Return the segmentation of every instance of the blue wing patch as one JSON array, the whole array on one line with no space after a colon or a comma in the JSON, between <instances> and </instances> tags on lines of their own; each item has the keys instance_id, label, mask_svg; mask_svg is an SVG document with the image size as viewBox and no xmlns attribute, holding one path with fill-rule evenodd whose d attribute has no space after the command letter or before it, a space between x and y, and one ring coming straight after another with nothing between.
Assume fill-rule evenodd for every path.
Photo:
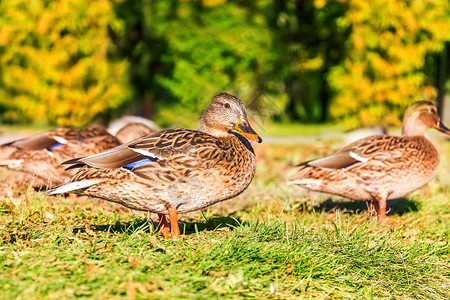
<instances>
[{"instance_id":1,"label":"blue wing patch","mask_svg":"<svg viewBox=\"0 0 450 300\"><path fill-rule=\"evenodd\" d=\"M144 159L139 160L129 164L123 167L129 170L136 169L138 169L145 166L146 163L149 163L154 161L148 158L144 158Z\"/></svg>"},{"instance_id":2,"label":"blue wing patch","mask_svg":"<svg viewBox=\"0 0 450 300\"><path fill-rule=\"evenodd\" d=\"M54 144L47 148L49 150L51 150L60 146L62 146L62 144L61 143L57 143L55 144Z\"/></svg>"},{"instance_id":3,"label":"blue wing patch","mask_svg":"<svg viewBox=\"0 0 450 300\"><path fill-rule=\"evenodd\" d=\"M358 162L354 162L344 167L344 169L350 168L351 167L355 165L356 164L363 163L360 161L356 161Z\"/></svg>"}]
</instances>

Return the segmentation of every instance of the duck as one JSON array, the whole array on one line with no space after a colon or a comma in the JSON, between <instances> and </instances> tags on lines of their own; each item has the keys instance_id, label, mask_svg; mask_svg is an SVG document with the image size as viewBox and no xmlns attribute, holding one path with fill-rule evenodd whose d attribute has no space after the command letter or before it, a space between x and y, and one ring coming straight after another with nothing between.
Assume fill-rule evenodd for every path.
<instances>
[{"instance_id":1,"label":"duck","mask_svg":"<svg viewBox=\"0 0 450 300\"><path fill-rule=\"evenodd\" d=\"M133 123L139 123L143 125L146 130L150 130L153 132L159 131L160 130L158 125L153 121L147 118L135 115L124 115L119 118L111 120L109 123L107 127L107 131L111 134L117 137L118 136L118 132L122 129L127 125Z\"/></svg>"},{"instance_id":2,"label":"duck","mask_svg":"<svg viewBox=\"0 0 450 300\"><path fill-rule=\"evenodd\" d=\"M127 123L121 128L120 128L114 136L118 139L121 144L124 144L133 140L150 134L157 131L152 127L150 127L145 124L141 122L129 122L131 123ZM108 129L108 132L112 133ZM84 154L80 155L81 156Z\"/></svg>"},{"instance_id":3,"label":"duck","mask_svg":"<svg viewBox=\"0 0 450 300\"><path fill-rule=\"evenodd\" d=\"M162 130L98 154L66 161L64 164L79 170L69 182L48 191L48 195L71 193L96 197L120 204L131 209L150 212L158 214L161 235L178 241L181 237L178 222L178 214L200 210L221 201L228 200L242 193L250 184L255 174L256 166L256 156L250 141L262 142L261 138L249 124L246 109L241 99L228 93L224 92L215 96L200 118L200 126L198 130L179 128ZM170 226L167 221L168 214Z\"/></svg>"},{"instance_id":4,"label":"duck","mask_svg":"<svg viewBox=\"0 0 450 300\"><path fill-rule=\"evenodd\" d=\"M61 184L69 180L75 175L76 171L72 170L66 170L62 163L67 160L82 156L87 156L99 153L117 146L152 132L152 129L143 124L130 123L125 125L119 130L117 138L110 134L100 125L88 127L84 129L70 128L58 128L36 135L9 142L0 146L0 165L14 170L30 173L44 180L46 186L50 188Z\"/></svg>"},{"instance_id":5,"label":"duck","mask_svg":"<svg viewBox=\"0 0 450 300\"><path fill-rule=\"evenodd\" d=\"M436 175L439 165L439 154L435 146L426 133L427 128L434 128L448 135L450 131L440 120L436 106L431 101L418 101L411 104L406 110L402 123L402 136L384 135L375 135L360 139L350 144L339 151L327 157L301 163L297 167L295 175L287 180L287 184L300 186L306 189L340 196L357 201L370 201L376 211L379 223L383 223L386 219L386 209L387 201L401 198L425 185Z\"/></svg>"},{"instance_id":6,"label":"duck","mask_svg":"<svg viewBox=\"0 0 450 300\"><path fill-rule=\"evenodd\" d=\"M65 167L61 165L62 162L80 155L90 155L98 153L120 145L118 140L107 132L100 126L94 126L83 129L69 128L58 128L36 135L17 140L4 144L0 148L0 165L14 170L30 173L44 180L46 187L52 187L61 184L68 180L74 175L74 171L65 171Z\"/></svg>"}]
</instances>

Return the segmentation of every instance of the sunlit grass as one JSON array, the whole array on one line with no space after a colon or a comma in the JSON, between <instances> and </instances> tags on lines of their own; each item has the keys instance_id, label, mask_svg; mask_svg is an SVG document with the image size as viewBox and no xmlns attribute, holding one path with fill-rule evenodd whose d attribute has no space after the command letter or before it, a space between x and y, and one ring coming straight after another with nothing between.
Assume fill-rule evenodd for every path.
<instances>
[{"instance_id":1,"label":"sunlit grass","mask_svg":"<svg viewBox=\"0 0 450 300\"><path fill-rule=\"evenodd\" d=\"M29 125L21 124L9 125L1 124L0 127L0 133L6 133L10 134L19 133L42 132L49 130L55 128L53 127L52 127L47 124L34 124L31 129Z\"/></svg>"},{"instance_id":2,"label":"sunlit grass","mask_svg":"<svg viewBox=\"0 0 450 300\"><path fill-rule=\"evenodd\" d=\"M3 186L10 190L0 202L0 292L2 299L57 298L91 297L103 299L118 298L322 298L330 299L345 298L447 299L450 292L450 257L449 253L450 219L450 187L448 180L450 144L443 140L439 143L442 165L437 177L425 188L402 200L390 202L389 222L380 226L363 204L306 192L302 188L286 186L284 181L291 171L292 165L306 158L321 155L329 151L323 144L305 145L261 145L255 148L258 158L257 175L248 190L237 198L215 205L201 213L193 213L181 216L180 225L185 234L180 242L165 240L155 232L155 224L147 222L147 214L130 211L112 203L83 197L74 201L60 197L47 197L44 193L16 185L30 179L16 172L1 170L0 175Z\"/></svg>"},{"instance_id":3,"label":"sunlit grass","mask_svg":"<svg viewBox=\"0 0 450 300\"><path fill-rule=\"evenodd\" d=\"M258 123L258 124L254 126L257 131L264 135L277 136L289 136L306 135L310 135L317 134L322 132L331 131L342 130L343 128L338 125L326 123L322 124L312 124L290 123L276 123L272 122L264 123Z\"/></svg>"}]
</instances>

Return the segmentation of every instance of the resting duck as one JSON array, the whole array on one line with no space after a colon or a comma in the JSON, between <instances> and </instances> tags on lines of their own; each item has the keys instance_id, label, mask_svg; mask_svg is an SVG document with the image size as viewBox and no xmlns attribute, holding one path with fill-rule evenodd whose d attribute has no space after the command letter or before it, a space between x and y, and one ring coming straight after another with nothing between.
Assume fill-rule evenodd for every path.
<instances>
[{"instance_id":1,"label":"resting duck","mask_svg":"<svg viewBox=\"0 0 450 300\"><path fill-rule=\"evenodd\" d=\"M92 155L120 145L119 141L103 129L99 127L91 127L83 130L72 128L64 128L56 129L37 135L4 144L0 148L0 166L4 166L11 169L30 173L45 180L47 187L55 186L67 181L74 175L74 171L65 171L65 167L60 164L69 159L83 155Z\"/></svg>"},{"instance_id":2,"label":"resting duck","mask_svg":"<svg viewBox=\"0 0 450 300\"><path fill-rule=\"evenodd\" d=\"M101 198L124 205L129 208L157 213L160 219L161 233L166 237L180 240L180 232L177 220L177 213L185 213L202 209L218 202L235 197L246 189L254 177L256 165L256 156L248 139L261 143L261 139L249 124L245 107L240 99L227 93L221 93L216 96L201 116L199 130L179 129L171 129L160 131L96 155L70 160L64 164L72 165L68 168L80 168L76 175L67 183L48 192L49 195L71 192ZM170 232L166 217L168 213L171 225Z\"/></svg>"},{"instance_id":3,"label":"resting duck","mask_svg":"<svg viewBox=\"0 0 450 300\"><path fill-rule=\"evenodd\" d=\"M102 152L145 135L154 131L145 125L140 123L130 123L125 125L117 132L117 138L108 133L103 127L97 126L84 129L66 128L55 129L41 134L25 138L4 144L0 146L0 166L4 166L11 169L30 173L43 179L48 187L59 185L70 180L77 171L71 170L65 171L65 167L60 164L67 160L82 156L88 156Z\"/></svg>"},{"instance_id":4,"label":"resting duck","mask_svg":"<svg viewBox=\"0 0 450 300\"><path fill-rule=\"evenodd\" d=\"M379 221L383 222L386 217L386 201L400 198L425 185L435 176L439 165L439 154L433 143L426 134L427 128L435 128L449 135L450 130L441 123L434 103L426 101L418 101L409 106L405 114L402 126L402 136L378 135L367 137L352 143L336 153L324 158L306 162L299 164L297 174L288 180L288 184L295 184L311 190L338 195L354 200L371 201L376 209Z\"/></svg>"},{"instance_id":5,"label":"resting duck","mask_svg":"<svg viewBox=\"0 0 450 300\"><path fill-rule=\"evenodd\" d=\"M133 140L150 134L157 131L143 123L139 122L130 122L132 123L128 123L118 130L116 134L114 135L119 141L122 144L129 142ZM82 154L78 156L83 156L83 154Z\"/></svg>"}]
</instances>

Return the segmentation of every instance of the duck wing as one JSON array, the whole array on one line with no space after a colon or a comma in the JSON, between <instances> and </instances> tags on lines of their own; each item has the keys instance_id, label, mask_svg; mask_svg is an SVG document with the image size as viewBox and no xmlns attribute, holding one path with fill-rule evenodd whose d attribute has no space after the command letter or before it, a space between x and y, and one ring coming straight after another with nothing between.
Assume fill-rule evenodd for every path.
<instances>
[{"instance_id":1,"label":"duck wing","mask_svg":"<svg viewBox=\"0 0 450 300\"><path fill-rule=\"evenodd\" d=\"M210 135L197 131L185 129L169 129L154 133L98 154L90 156L70 160L63 163L64 164L72 165L67 169L77 168L86 165L97 168L111 168L109 169L124 167L137 162L142 161L142 163L153 162L178 155L190 156L202 147L219 149L215 139Z\"/></svg>"},{"instance_id":2,"label":"duck wing","mask_svg":"<svg viewBox=\"0 0 450 300\"><path fill-rule=\"evenodd\" d=\"M347 168L358 163L365 163L371 160L382 160L386 158L392 158L398 156L402 157L403 150L402 150L407 142L404 138L400 137L384 135L375 135L357 141L347 146L341 150L329 156L315 160L303 163L302 165L306 165L318 167L326 169L340 169Z\"/></svg>"},{"instance_id":3,"label":"duck wing","mask_svg":"<svg viewBox=\"0 0 450 300\"><path fill-rule=\"evenodd\" d=\"M54 145L59 143L59 141L49 136L49 131L44 133L25 138L14 141L1 145L2 146L11 146L15 147L19 149L28 150L40 150L48 148Z\"/></svg>"},{"instance_id":4,"label":"duck wing","mask_svg":"<svg viewBox=\"0 0 450 300\"><path fill-rule=\"evenodd\" d=\"M61 128L52 130L36 135L29 137L24 138L1 145L2 146L13 146L20 149L27 150L41 150L51 148L57 145L63 145L69 142L83 142L88 139L100 137L105 136L110 136L110 134L100 127L92 127L82 130L71 128Z\"/></svg>"}]
</instances>

